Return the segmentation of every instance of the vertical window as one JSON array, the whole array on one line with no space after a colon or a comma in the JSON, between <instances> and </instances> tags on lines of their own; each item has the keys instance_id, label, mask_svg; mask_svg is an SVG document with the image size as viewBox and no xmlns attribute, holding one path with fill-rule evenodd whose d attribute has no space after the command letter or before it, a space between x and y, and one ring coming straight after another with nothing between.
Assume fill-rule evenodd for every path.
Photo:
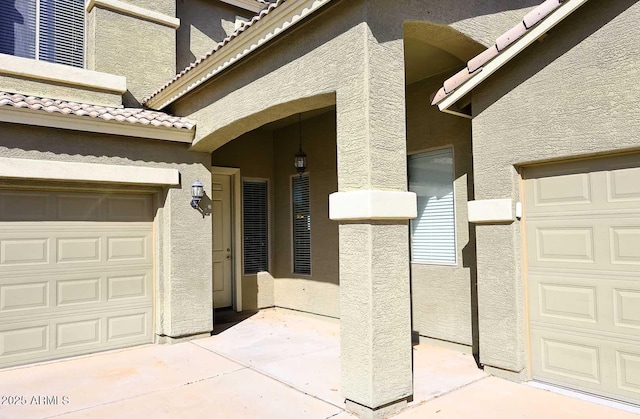
<instances>
[{"instance_id":1,"label":"vertical window","mask_svg":"<svg viewBox=\"0 0 640 419\"><path fill-rule=\"evenodd\" d=\"M292 178L292 210L293 218L292 223L293 239L293 273L311 275L311 226L309 196L310 191L308 175L294 175Z\"/></svg>"},{"instance_id":2,"label":"vertical window","mask_svg":"<svg viewBox=\"0 0 640 419\"><path fill-rule=\"evenodd\" d=\"M84 21L85 13L83 0L23 0L17 1L5 0L0 3L0 53L35 59L79 67L84 67Z\"/></svg>"},{"instance_id":3,"label":"vertical window","mask_svg":"<svg viewBox=\"0 0 640 419\"><path fill-rule=\"evenodd\" d=\"M268 186L267 181L263 181L243 180L243 242L244 274L254 274L259 272L268 270Z\"/></svg>"},{"instance_id":4,"label":"vertical window","mask_svg":"<svg viewBox=\"0 0 640 419\"><path fill-rule=\"evenodd\" d=\"M411 262L421 262L439 264L456 264L454 196L453 150L449 148L409 156L408 160L409 172L409 190L417 194L417 218L410 221L411 243Z\"/></svg>"}]
</instances>

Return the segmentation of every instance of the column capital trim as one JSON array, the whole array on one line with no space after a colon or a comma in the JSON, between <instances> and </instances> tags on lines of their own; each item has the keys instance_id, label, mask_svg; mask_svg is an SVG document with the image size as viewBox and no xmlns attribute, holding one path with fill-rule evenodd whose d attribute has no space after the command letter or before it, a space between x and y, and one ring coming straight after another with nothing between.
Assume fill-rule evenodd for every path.
<instances>
[{"instance_id":1,"label":"column capital trim","mask_svg":"<svg viewBox=\"0 0 640 419\"><path fill-rule=\"evenodd\" d=\"M412 219L417 217L417 196L414 192L394 191L372 190L355 190L357 191L339 192L330 194L329 199L329 218L332 220L405 220Z\"/></svg>"}]
</instances>

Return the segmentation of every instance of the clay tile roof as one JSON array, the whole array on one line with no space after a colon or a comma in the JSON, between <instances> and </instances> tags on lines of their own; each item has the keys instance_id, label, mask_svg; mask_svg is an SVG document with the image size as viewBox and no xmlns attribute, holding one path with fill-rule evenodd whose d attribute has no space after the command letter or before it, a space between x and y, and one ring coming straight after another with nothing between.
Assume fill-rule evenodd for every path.
<instances>
[{"instance_id":1,"label":"clay tile roof","mask_svg":"<svg viewBox=\"0 0 640 419\"><path fill-rule=\"evenodd\" d=\"M519 39L534 26L543 20L567 0L547 0L525 15L522 21L497 38L496 42L486 50L468 61L467 66L444 82L442 87L432 95L431 99L432 105L436 105L461 85L470 79L482 69L482 67L499 55L503 51L514 42Z\"/></svg>"},{"instance_id":2,"label":"clay tile roof","mask_svg":"<svg viewBox=\"0 0 640 419\"><path fill-rule=\"evenodd\" d=\"M169 115L165 113L161 112L137 108L121 108L109 107L51 99L4 92L0 92L0 106L11 106L17 108L25 108L33 110L92 118L97 118L109 121L124 122L134 124L153 125L167 128L192 130L195 126L194 123L184 118Z\"/></svg>"},{"instance_id":3,"label":"clay tile roof","mask_svg":"<svg viewBox=\"0 0 640 419\"><path fill-rule=\"evenodd\" d=\"M261 3L265 4L265 8L257 14L250 20L245 22L232 33L216 45L213 50L199 58L184 69L173 78L166 83L153 93L143 99L142 103L144 104L183 76L188 72L206 60L231 41L239 36L250 27L263 19L279 6L287 0L278 0L273 2L257 0Z\"/></svg>"}]
</instances>

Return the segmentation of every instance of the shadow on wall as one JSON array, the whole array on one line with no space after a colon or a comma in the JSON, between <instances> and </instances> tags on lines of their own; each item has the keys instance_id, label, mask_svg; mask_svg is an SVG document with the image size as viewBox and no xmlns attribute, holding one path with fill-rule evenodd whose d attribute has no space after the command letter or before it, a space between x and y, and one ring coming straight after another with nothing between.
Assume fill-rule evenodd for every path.
<instances>
[{"instance_id":1,"label":"shadow on wall","mask_svg":"<svg viewBox=\"0 0 640 419\"><path fill-rule=\"evenodd\" d=\"M520 58L506 65L490 78L482 90L491 91L491 98L498 99L506 95L527 80L534 76L548 65L553 62L578 45L638 2L638 0L621 0L614 2L587 2L556 27L548 32L546 37L540 42L535 43L521 53ZM493 103L484 99L480 101L474 101L474 117L479 115ZM599 58L593 56L594 64ZM597 72L595 66L593 71Z\"/></svg>"},{"instance_id":2,"label":"shadow on wall","mask_svg":"<svg viewBox=\"0 0 640 419\"><path fill-rule=\"evenodd\" d=\"M176 33L176 45L177 49L176 66L176 71L179 72L193 62L212 50L222 40L235 30L235 21L237 16L249 16L250 12L225 5L220 2L212 2L204 0L179 0L176 5L176 13L181 20L181 24Z\"/></svg>"}]
</instances>

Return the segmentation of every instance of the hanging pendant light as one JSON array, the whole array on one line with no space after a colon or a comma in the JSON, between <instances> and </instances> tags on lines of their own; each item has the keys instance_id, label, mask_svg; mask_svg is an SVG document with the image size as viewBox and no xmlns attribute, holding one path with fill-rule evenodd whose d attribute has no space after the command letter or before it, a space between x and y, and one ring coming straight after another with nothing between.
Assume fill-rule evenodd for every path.
<instances>
[{"instance_id":1,"label":"hanging pendant light","mask_svg":"<svg viewBox=\"0 0 640 419\"><path fill-rule=\"evenodd\" d=\"M294 165L298 174L301 176L305 172L307 165L307 156L302 149L302 133L301 114L299 114L299 149L294 158Z\"/></svg>"}]
</instances>

